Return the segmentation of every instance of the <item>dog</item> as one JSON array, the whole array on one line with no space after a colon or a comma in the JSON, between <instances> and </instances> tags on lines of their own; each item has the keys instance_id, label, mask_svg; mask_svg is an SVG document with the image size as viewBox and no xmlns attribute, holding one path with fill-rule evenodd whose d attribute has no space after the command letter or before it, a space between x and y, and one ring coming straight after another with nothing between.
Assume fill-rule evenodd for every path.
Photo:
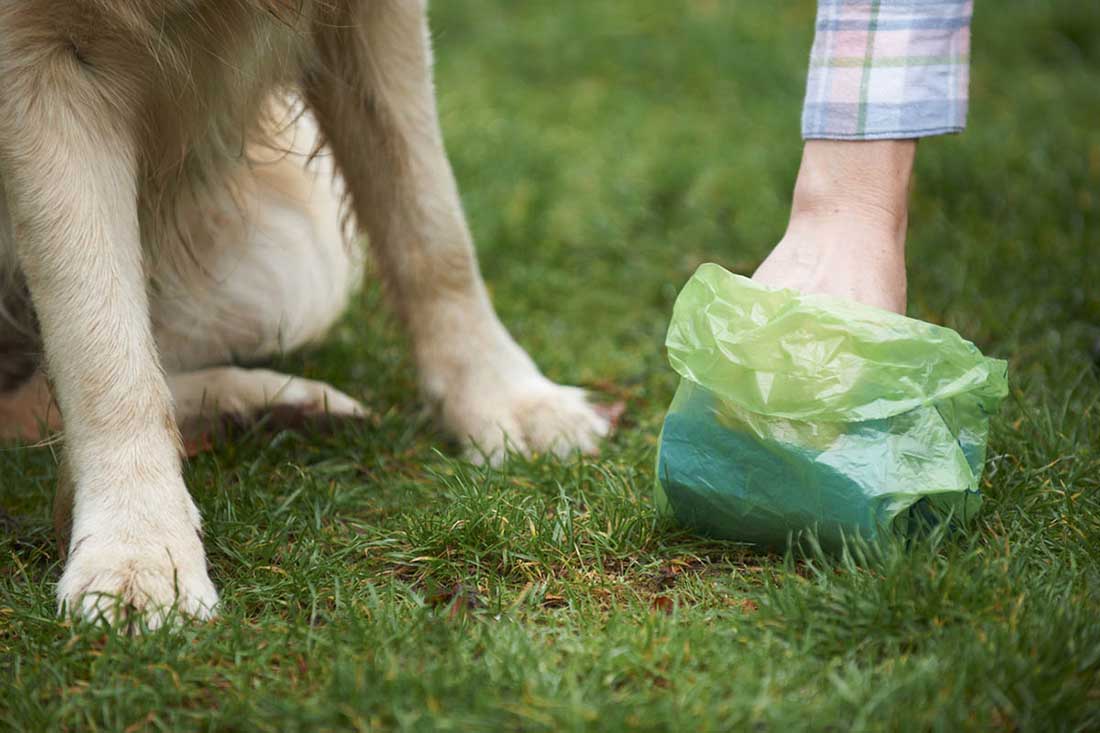
<instances>
[{"instance_id":1,"label":"dog","mask_svg":"<svg viewBox=\"0 0 1100 733\"><path fill-rule=\"evenodd\" d=\"M207 570L199 514L182 481L180 425L212 413L250 414L277 406L309 415L359 416L364 409L356 400L323 383L242 367L317 341L340 316L363 275L365 256L355 244L364 233L390 302L408 332L423 395L472 456L500 462L509 449L522 453L594 451L611 426L582 390L550 382L504 329L487 296L444 147L434 97L426 0L0 0L0 431L27 437L43 425L64 428L56 522L67 537L65 566L56 591L61 612L92 620L160 625L168 618L209 618L219 602Z\"/></svg>"}]
</instances>

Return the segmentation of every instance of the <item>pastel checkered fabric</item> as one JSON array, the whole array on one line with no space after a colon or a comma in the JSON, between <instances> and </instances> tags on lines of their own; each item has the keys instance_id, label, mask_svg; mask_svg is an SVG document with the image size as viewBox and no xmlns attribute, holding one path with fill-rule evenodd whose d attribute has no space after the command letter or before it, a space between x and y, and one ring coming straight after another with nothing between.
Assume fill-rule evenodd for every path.
<instances>
[{"instance_id":1,"label":"pastel checkered fabric","mask_svg":"<svg viewBox=\"0 0 1100 733\"><path fill-rule=\"evenodd\" d=\"M965 127L968 97L970 26L974 0L819 0L815 37L810 64L802 124L803 138L850 139L860 140L914 138L961 131Z\"/></svg>"}]
</instances>

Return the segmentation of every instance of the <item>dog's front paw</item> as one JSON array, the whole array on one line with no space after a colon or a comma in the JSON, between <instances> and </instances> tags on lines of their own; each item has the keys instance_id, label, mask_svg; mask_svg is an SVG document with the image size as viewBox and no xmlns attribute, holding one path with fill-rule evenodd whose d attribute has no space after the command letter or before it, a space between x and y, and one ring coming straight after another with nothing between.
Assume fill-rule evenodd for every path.
<instances>
[{"instance_id":1,"label":"dog's front paw","mask_svg":"<svg viewBox=\"0 0 1100 733\"><path fill-rule=\"evenodd\" d=\"M57 589L60 612L71 616L136 631L142 628L155 629L170 619L190 618L207 619L213 615L218 599L216 590L208 576L205 556L198 528L198 515L188 496L183 503L162 501L163 497L152 497L150 501L163 503L134 516L123 515L78 518L71 551Z\"/></svg>"},{"instance_id":2,"label":"dog's front paw","mask_svg":"<svg viewBox=\"0 0 1100 733\"><path fill-rule=\"evenodd\" d=\"M611 421L595 409L582 389L558 385L540 376L514 384L499 384L494 389L463 393L451 397L444 406L444 417L452 431L464 440L470 460L476 463L487 461L498 466L510 450L526 456L549 452L561 457L577 452L588 454L597 454L601 439L607 436L611 429Z\"/></svg>"}]
</instances>

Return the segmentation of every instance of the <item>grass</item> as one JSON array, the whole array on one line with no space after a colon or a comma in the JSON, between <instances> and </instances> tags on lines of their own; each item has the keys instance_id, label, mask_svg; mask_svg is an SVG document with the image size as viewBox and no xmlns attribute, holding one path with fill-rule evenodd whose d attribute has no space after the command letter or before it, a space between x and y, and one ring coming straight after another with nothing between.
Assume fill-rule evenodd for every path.
<instances>
[{"instance_id":1,"label":"grass","mask_svg":"<svg viewBox=\"0 0 1100 733\"><path fill-rule=\"evenodd\" d=\"M799 154L799 106L812 25L813 3L608 1L541 3L471 0L434 6L441 111L449 145L489 284L503 319L553 378L596 388L628 403L625 424L598 459L561 463L537 458L496 471L466 465L419 408L407 349L373 285L322 348L285 359L279 368L329 380L372 405L373 421L328 435L253 432L188 464L186 479L205 517L212 574L225 600L218 622L131 639L56 620L52 588L60 571L47 514L57 468L50 450L0 450L0 726L18 730L628 729L1083 730L1100 728L1100 380L1096 363L1100 318L1100 5L1069 0L978 2L970 130L920 144L911 221L911 315L955 327L989 354L1011 360L1012 395L993 425L983 513L966 537L933 539L910 550L888 545L862 562L762 555L689 535L659 520L650 501L655 437L676 382L661 347L676 290L703 260L748 274L781 235Z\"/></svg>"}]
</instances>

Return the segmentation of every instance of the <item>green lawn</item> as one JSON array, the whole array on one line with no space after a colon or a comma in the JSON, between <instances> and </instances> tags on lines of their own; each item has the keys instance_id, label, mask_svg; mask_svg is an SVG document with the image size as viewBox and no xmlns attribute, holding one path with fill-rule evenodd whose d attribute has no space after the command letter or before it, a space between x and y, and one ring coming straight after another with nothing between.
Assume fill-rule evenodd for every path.
<instances>
[{"instance_id":1,"label":"green lawn","mask_svg":"<svg viewBox=\"0 0 1100 733\"><path fill-rule=\"evenodd\" d=\"M437 0L433 15L443 124L489 284L503 319L552 378L592 387L628 404L623 426L598 460L514 462L499 472L468 466L419 407L407 348L373 285L321 349L284 359L278 367L331 381L373 407L371 422L329 435L252 432L187 466L188 484L205 517L212 574L224 598L219 621L131 639L57 621L52 590L60 571L48 516L57 467L51 449L0 449L0 727L24 730L614 729L729 730L969 729L1096 730L1100 725L1100 172L1100 5L1093 0L978 0L970 130L920 144L911 221L911 315L954 327L991 355L1010 359L1011 394L993 427L983 513L966 536L884 551L862 565L754 554L735 545L701 540L657 520L651 498L656 434L676 382L663 354L663 335L677 290L703 260L749 274L781 235L800 150L799 111L813 18L813 2Z\"/></svg>"}]
</instances>

